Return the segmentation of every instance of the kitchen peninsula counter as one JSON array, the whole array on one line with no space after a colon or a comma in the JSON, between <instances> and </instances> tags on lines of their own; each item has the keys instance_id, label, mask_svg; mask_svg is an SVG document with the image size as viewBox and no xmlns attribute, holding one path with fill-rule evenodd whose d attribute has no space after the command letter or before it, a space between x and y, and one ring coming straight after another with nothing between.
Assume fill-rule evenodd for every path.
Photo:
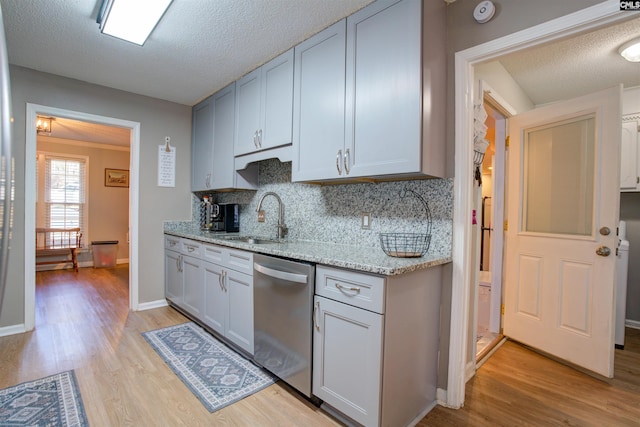
<instances>
[{"instance_id":1,"label":"kitchen peninsula counter","mask_svg":"<svg viewBox=\"0 0 640 427\"><path fill-rule=\"evenodd\" d=\"M243 234L232 233L203 231L190 222L165 222L164 233L166 234L248 251L315 263L389 276L399 275L422 269L433 267L451 262L450 250L446 255L439 252L432 241L429 251L423 257L409 258L399 258L387 256L380 247L374 247L307 241L289 241L285 239L280 242L273 242L256 244L230 239L231 236Z\"/></svg>"}]
</instances>

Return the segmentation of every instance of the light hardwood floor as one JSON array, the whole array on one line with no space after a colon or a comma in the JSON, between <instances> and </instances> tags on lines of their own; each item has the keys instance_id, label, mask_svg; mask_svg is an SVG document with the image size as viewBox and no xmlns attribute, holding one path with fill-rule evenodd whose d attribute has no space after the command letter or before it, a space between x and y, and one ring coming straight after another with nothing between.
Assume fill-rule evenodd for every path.
<instances>
[{"instance_id":1,"label":"light hardwood floor","mask_svg":"<svg viewBox=\"0 0 640 427\"><path fill-rule=\"evenodd\" d=\"M139 312L128 312L128 266L102 269L83 268L78 274L68 270L37 273L36 328L33 332L0 338L0 389L69 369L75 369L89 422L93 426L334 426L339 423L294 393L285 385L278 383L211 415L143 339L141 332L185 322L185 317L168 307ZM503 345L467 385L465 408L457 411L437 406L417 425L422 426L567 426L640 426L640 331L629 329L625 351L616 350L616 377L609 381L599 380L543 357L513 342Z\"/></svg>"}]
</instances>

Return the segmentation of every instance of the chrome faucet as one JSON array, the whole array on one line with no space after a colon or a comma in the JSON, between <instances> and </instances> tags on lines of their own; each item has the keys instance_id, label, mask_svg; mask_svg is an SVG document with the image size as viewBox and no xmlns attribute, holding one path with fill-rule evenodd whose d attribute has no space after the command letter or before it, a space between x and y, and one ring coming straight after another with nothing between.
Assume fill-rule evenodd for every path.
<instances>
[{"instance_id":1,"label":"chrome faucet","mask_svg":"<svg viewBox=\"0 0 640 427\"><path fill-rule=\"evenodd\" d=\"M277 199L279 206L279 213L277 229L277 233L278 239L282 239L286 234L288 230L284 222L284 205L280 197L276 193L272 192L265 192L261 197L256 208L256 212L260 212L262 203L266 196L272 195Z\"/></svg>"}]
</instances>

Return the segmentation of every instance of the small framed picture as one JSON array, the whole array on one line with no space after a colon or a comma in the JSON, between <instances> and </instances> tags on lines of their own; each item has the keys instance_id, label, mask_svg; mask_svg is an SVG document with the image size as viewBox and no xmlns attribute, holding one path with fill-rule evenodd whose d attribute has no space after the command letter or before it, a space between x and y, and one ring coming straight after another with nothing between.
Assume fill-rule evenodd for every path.
<instances>
[{"instance_id":1,"label":"small framed picture","mask_svg":"<svg viewBox=\"0 0 640 427\"><path fill-rule=\"evenodd\" d=\"M105 187L129 187L129 170L117 169L113 169L105 168Z\"/></svg>"}]
</instances>

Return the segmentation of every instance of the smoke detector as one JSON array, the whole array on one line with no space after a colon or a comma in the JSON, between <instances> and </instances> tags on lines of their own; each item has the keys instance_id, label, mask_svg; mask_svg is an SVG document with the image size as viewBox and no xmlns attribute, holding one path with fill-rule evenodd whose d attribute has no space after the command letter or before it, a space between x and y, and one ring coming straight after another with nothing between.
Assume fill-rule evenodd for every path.
<instances>
[{"instance_id":1,"label":"smoke detector","mask_svg":"<svg viewBox=\"0 0 640 427\"><path fill-rule=\"evenodd\" d=\"M477 22L482 24L487 22L491 20L494 15L495 11L495 7L492 1L486 0L488 1L483 1L478 4L475 9L473 14L474 18Z\"/></svg>"}]
</instances>

